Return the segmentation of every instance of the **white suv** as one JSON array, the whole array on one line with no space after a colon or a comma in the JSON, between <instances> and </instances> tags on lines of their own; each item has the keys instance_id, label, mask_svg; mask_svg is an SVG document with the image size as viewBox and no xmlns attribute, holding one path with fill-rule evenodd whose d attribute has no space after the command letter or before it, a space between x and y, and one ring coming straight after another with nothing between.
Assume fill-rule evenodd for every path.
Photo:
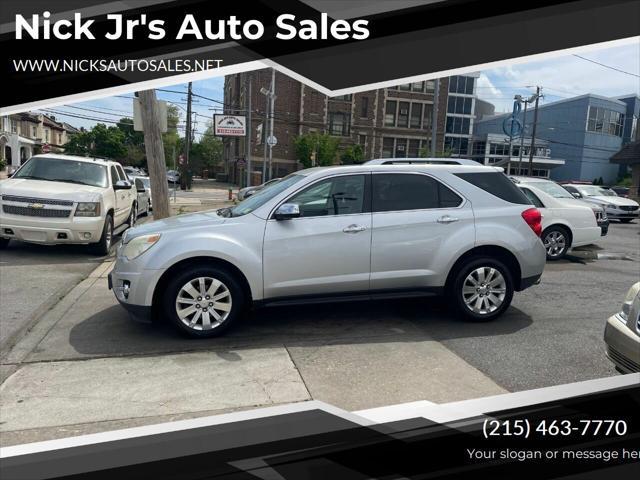
<instances>
[{"instance_id":1,"label":"white suv","mask_svg":"<svg viewBox=\"0 0 640 480\"><path fill-rule=\"evenodd\" d=\"M310 301L319 297L340 299L447 293L460 316L477 321L492 320L504 312L510 303L514 292L528 288L539 280L545 264L545 250L540 240L541 214L498 167L446 165L365 165L308 169L290 175L231 208L174 217L140 225L126 233L108 282L120 303L136 317L149 317L154 308L187 334L201 337L219 334L240 317L244 308L252 303L268 303Z\"/></svg>"},{"instance_id":2,"label":"white suv","mask_svg":"<svg viewBox=\"0 0 640 480\"><path fill-rule=\"evenodd\" d=\"M100 256L108 254L114 233L134 225L137 217L137 203L136 192L119 163L107 160L56 154L35 155L8 179L0 183L0 248L4 248L13 239L32 243L51 244L68 243L91 244L93 251Z\"/></svg>"}]
</instances>

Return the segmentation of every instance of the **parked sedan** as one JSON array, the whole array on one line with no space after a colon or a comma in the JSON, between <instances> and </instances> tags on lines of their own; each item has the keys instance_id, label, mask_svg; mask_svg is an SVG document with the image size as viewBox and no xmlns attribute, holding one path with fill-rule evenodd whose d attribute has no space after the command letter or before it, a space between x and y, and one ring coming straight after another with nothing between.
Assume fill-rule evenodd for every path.
<instances>
[{"instance_id":1,"label":"parked sedan","mask_svg":"<svg viewBox=\"0 0 640 480\"><path fill-rule=\"evenodd\" d=\"M577 198L602 206L610 219L616 219L623 223L627 223L640 216L640 205L635 201L628 198L620 197L613 190L594 185L566 184L562 186Z\"/></svg>"},{"instance_id":2,"label":"parked sedan","mask_svg":"<svg viewBox=\"0 0 640 480\"><path fill-rule=\"evenodd\" d=\"M136 188L138 197L138 213L141 214L147 215L152 209L151 191L149 177L142 177L130 177Z\"/></svg>"},{"instance_id":3,"label":"parked sedan","mask_svg":"<svg viewBox=\"0 0 640 480\"><path fill-rule=\"evenodd\" d=\"M609 318L606 324L604 336L607 356L615 365L617 370L623 373L627 373L640 372L640 281L631 287L627 294L620 311Z\"/></svg>"},{"instance_id":4,"label":"parked sedan","mask_svg":"<svg viewBox=\"0 0 640 480\"><path fill-rule=\"evenodd\" d=\"M591 244L598 240L601 236L601 230L597 223L593 209L582 202L572 198L555 197L536 187L536 182L518 185L532 203L542 214L542 225L543 231L541 237L546 250L548 260L557 260L565 256L570 248Z\"/></svg>"},{"instance_id":5,"label":"parked sedan","mask_svg":"<svg viewBox=\"0 0 640 480\"><path fill-rule=\"evenodd\" d=\"M178 171L174 170L169 170L166 172L166 176L169 183L173 183L175 184L180 182L180 174Z\"/></svg>"},{"instance_id":6,"label":"parked sedan","mask_svg":"<svg viewBox=\"0 0 640 480\"><path fill-rule=\"evenodd\" d=\"M238 191L237 198L240 202L241 201L247 198L261 190L271 185L280 181L280 178L274 178L260 185L247 187L243 188Z\"/></svg>"}]
</instances>

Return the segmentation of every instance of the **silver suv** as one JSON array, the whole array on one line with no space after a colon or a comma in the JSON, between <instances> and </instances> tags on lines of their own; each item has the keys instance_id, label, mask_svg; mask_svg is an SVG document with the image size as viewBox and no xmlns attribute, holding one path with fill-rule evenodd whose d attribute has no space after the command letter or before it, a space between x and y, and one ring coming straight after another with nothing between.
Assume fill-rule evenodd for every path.
<instances>
[{"instance_id":1,"label":"silver suv","mask_svg":"<svg viewBox=\"0 0 640 480\"><path fill-rule=\"evenodd\" d=\"M446 165L363 165L308 169L290 175L231 208L179 216L138 226L128 231L118 251L116 264L108 280L119 302L136 317L166 316L177 328L195 337L208 337L222 333L242 316L243 310L251 304L286 303L330 298L381 297L448 293L453 308L464 318L476 321L492 320L506 311L514 293L537 283L545 266L546 252L540 240L541 216L525 196L497 167Z\"/></svg>"}]
</instances>

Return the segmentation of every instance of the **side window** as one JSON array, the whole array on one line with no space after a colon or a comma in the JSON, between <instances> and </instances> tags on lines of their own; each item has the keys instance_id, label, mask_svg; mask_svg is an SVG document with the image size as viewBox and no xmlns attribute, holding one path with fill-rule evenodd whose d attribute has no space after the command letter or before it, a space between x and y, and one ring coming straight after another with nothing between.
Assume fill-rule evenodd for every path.
<instances>
[{"instance_id":1,"label":"side window","mask_svg":"<svg viewBox=\"0 0 640 480\"><path fill-rule=\"evenodd\" d=\"M112 185L116 185L114 184L120 179L116 169L115 166L111 166L110 169L111 177L112 181Z\"/></svg>"},{"instance_id":2,"label":"side window","mask_svg":"<svg viewBox=\"0 0 640 480\"><path fill-rule=\"evenodd\" d=\"M294 203L299 205L301 217L311 217L362 213L364 211L365 175L349 175L330 178L317 183L288 199L286 203Z\"/></svg>"},{"instance_id":3,"label":"side window","mask_svg":"<svg viewBox=\"0 0 640 480\"><path fill-rule=\"evenodd\" d=\"M144 190L145 188L143 183L140 179L136 178L135 181L135 186L137 190Z\"/></svg>"},{"instance_id":4,"label":"side window","mask_svg":"<svg viewBox=\"0 0 640 480\"><path fill-rule=\"evenodd\" d=\"M545 207L543 203L530 189L526 188L522 188L522 190L534 206L538 208L543 208Z\"/></svg>"},{"instance_id":5,"label":"side window","mask_svg":"<svg viewBox=\"0 0 640 480\"><path fill-rule=\"evenodd\" d=\"M129 179L120 165L117 165L117 169L121 180L129 181Z\"/></svg>"},{"instance_id":6,"label":"side window","mask_svg":"<svg viewBox=\"0 0 640 480\"><path fill-rule=\"evenodd\" d=\"M462 199L447 187L429 176L417 174L373 174L373 211L378 212L431 209L436 208L452 208L462 204Z\"/></svg>"}]
</instances>

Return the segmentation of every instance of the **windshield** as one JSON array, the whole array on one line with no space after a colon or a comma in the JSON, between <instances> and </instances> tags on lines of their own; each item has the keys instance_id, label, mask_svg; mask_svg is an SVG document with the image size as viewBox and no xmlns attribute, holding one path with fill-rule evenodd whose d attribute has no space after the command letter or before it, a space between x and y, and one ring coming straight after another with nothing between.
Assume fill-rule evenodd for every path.
<instances>
[{"instance_id":1,"label":"windshield","mask_svg":"<svg viewBox=\"0 0 640 480\"><path fill-rule=\"evenodd\" d=\"M522 182L532 186L556 198L574 198L569 192L559 185L552 181L546 182Z\"/></svg>"},{"instance_id":2,"label":"windshield","mask_svg":"<svg viewBox=\"0 0 640 480\"><path fill-rule=\"evenodd\" d=\"M32 157L27 163L14 174L12 178L19 178L81 184L98 187L107 187L107 171L105 166L85 161L79 161L50 157Z\"/></svg>"},{"instance_id":3,"label":"windshield","mask_svg":"<svg viewBox=\"0 0 640 480\"><path fill-rule=\"evenodd\" d=\"M580 186L574 187L579 191L581 195L586 196L618 196L611 190L606 189L596 186L585 185L587 186Z\"/></svg>"},{"instance_id":4,"label":"windshield","mask_svg":"<svg viewBox=\"0 0 640 480\"><path fill-rule=\"evenodd\" d=\"M291 186L303 179L304 175L295 174L291 174L277 182L270 185L269 188L265 188L257 192L252 196L233 207L220 210L219 214L226 217L235 217L245 215L252 212Z\"/></svg>"}]
</instances>

